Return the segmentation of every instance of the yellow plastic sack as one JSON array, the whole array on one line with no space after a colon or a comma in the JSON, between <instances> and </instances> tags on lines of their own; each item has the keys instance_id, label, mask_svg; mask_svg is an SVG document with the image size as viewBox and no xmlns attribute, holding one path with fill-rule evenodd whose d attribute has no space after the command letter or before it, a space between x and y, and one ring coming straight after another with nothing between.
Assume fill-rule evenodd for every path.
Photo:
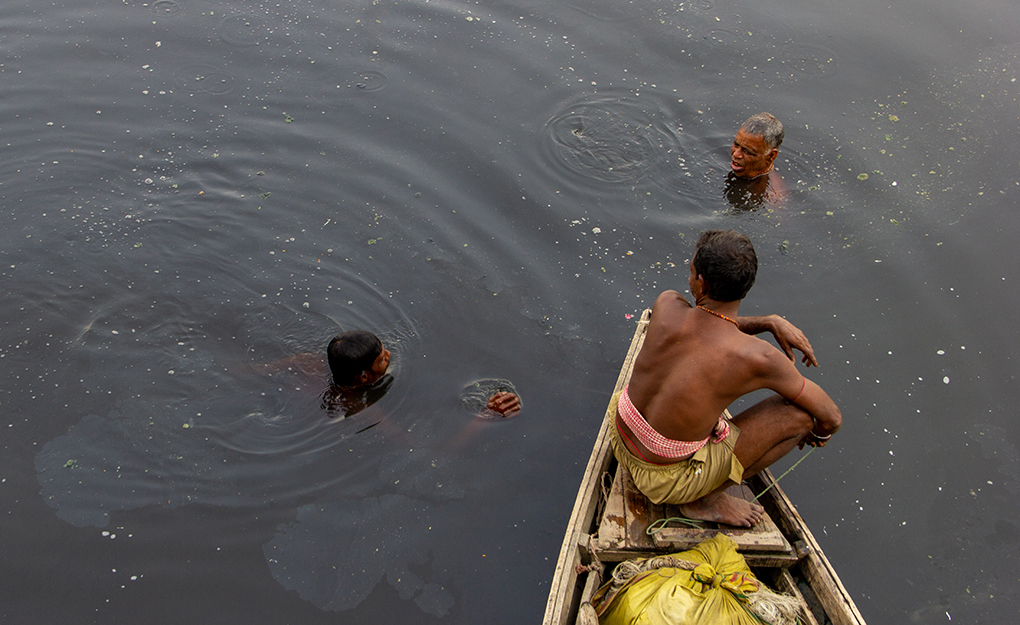
<instances>
[{"instance_id":1,"label":"yellow plastic sack","mask_svg":"<svg viewBox=\"0 0 1020 625\"><path fill-rule=\"evenodd\" d=\"M761 625L760 621L747 608L748 593L758 592L760 584L750 571L732 539L720 533L691 550L672 555L677 559L698 564L694 571L677 568L660 568L637 574L614 593L611 583L603 586L590 601L599 615L599 624L607 625Z\"/></svg>"}]
</instances>

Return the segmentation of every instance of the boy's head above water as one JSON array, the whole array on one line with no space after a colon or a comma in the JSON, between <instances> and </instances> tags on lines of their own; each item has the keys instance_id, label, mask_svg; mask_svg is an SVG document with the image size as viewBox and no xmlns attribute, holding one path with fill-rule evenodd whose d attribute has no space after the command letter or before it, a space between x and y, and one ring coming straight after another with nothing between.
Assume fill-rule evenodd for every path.
<instances>
[{"instance_id":1,"label":"boy's head above water","mask_svg":"<svg viewBox=\"0 0 1020 625\"><path fill-rule=\"evenodd\" d=\"M369 331L356 330L339 334L331 340L327 349L327 357L332 376L333 384L342 388L352 388L372 384L378 380L385 374L389 364L391 353L384 348L379 338Z\"/></svg>"}]
</instances>

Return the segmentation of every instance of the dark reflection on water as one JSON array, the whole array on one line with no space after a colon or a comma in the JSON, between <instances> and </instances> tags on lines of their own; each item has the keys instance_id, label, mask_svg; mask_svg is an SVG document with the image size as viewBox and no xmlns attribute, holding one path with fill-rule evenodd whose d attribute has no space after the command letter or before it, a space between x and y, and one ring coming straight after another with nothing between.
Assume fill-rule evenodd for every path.
<instances>
[{"instance_id":1,"label":"dark reflection on water","mask_svg":"<svg viewBox=\"0 0 1020 625\"><path fill-rule=\"evenodd\" d=\"M869 620L999 622L1014 614L1020 528L1012 517L1020 478L1014 326L1004 321L1020 304L1009 253L1018 232L1015 128L1020 18L1004 3L903 7L686 2L459 4L363 2L248 5L158 1L102 5L28 4L0 8L0 136L6 151L0 166L0 352L5 540L5 615L13 622L134 622L143 609L154 620L322 622L518 622L540 618L564 524L637 314L665 288L682 288L694 239L704 228L737 227L753 236L763 268L744 312L780 312L806 330L823 366L810 374L838 400L847 419L838 440L791 473L784 483ZM329 419L320 402L328 380L320 356L332 335L354 327L372 330L393 350L392 384L381 398L348 419ZM788 131L776 165L786 187L782 200L738 212L725 197L728 147L739 122L760 109L779 115ZM525 409L512 420L478 420L460 396L475 383L516 388ZM303 354L309 364L269 371L263 365Z\"/></svg>"}]
</instances>

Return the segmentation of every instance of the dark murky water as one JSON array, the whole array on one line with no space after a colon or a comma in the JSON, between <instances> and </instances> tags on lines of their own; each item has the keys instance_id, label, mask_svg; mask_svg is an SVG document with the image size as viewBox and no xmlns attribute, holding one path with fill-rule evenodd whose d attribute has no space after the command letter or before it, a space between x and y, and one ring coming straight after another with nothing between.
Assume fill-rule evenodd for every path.
<instances>
[{"instance_id":1,"label":"dark murky water","mask_svg":"<svg viewBox=\"0 0 1020 625\"><path fill-rule=\"evenodd\" d=\"M822 363L816 378L844 408L845 430L783 481L870 622L999 622L1016 615L1020 550L1016 330L1017 142L1020 13L1009 3L749 3L574 0L558 3L315 2L272 4L132 0L78 5L42 3L0 9L0 241L0 354L4 560L1 611L5 622L68 622L523 623L540 619L564 524L637 314L665 288L682 288L695 235L709 226L742 228L755 240L763 269L744 312L781 312L807 331ZM394 384L382 400L350 419L330 421L320 407L321 371L259 371L252 366L323 348L332 334L351 328L373 329L393 351ZM761 109L778 114L788 129L777 167L788 189L785 199L751 211L733 209L723 196L728 144L740 121ZM462 388L484 379L509 380L524 397L525 412L506 422L473 420L460 402Z\"/></svg>"}]
</instances>

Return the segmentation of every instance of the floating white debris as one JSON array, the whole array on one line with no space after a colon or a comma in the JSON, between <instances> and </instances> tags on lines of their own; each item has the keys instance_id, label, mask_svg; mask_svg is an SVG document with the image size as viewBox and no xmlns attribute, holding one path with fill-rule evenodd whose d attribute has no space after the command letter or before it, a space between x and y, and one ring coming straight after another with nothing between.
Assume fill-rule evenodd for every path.
<instances>
[{"instance_id":1,"label":"floating white debris","mask_svg":"<svg viewBox=\"0 0 1020 625\"><path fill-rule=\"evenodd\" d=\"M940 349L941 350L937 350L937 355L944 355L945 353L945 351Z\"/></svg>"},{"instance_id":2,"label":"floating white debris","mask_svg":"<svg viewBox=\"0 0 1020 625\"><path fill-rule=\"evenodd\" d=\"M946 375L943 379L944 384L949 384L950 382L950 378L947 376Z\"/></svg>"}]
</instances>

